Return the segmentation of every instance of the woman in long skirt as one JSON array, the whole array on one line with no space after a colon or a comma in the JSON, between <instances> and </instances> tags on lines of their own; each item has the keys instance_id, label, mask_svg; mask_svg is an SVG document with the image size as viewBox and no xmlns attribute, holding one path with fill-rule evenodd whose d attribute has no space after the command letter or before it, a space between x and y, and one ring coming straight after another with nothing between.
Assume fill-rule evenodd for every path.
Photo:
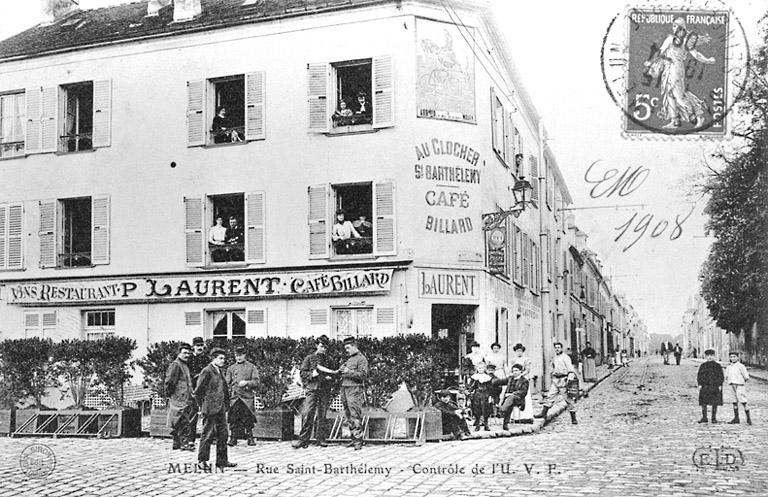
<instances>
[{"instance_id":1,"label":"woman in long skirt","mask_svg":"<svg viewBox=\"0 0 768 497\"><path fill-rule=\"evenodd\" d=\"M586 341L585 348L581 351L581 355L583 358L583 378L585 382L596 382L596 352L589 341Z\"/></svg>"}]
</instances>

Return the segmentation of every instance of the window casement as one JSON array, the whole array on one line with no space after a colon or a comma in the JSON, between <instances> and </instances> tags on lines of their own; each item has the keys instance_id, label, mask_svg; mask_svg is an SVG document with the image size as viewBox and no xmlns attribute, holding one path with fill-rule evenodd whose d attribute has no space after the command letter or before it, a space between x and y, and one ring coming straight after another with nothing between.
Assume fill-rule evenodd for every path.
<instances>
[{"instance_id":1,"label":"window casement","mask_svg":"<svg viewBox=\"0 0 768 497\"><path fill-rule=\"evenodd\" d=\"M392 57L387 55L372 58L329 63L307 63L308 131L318 133L332 133L356 132L394 126L394 78Z\"/></svg>"},{"instance_id":2,"label":"window casement","mask_svg":"<svg viewBox=\"0 0 768 497\"><path fill-rule=\"evenodd\" d=\"M86 340L95 340L107 337L115 334L115 309L97 309L95 310L86 310L82 311L83 334Z\"/></svg>"},{"instance_id":3,"label":"window casement","mask_svg":"<svg viewBox=\"0 0 768 497\"><path fill-rule=\"evenodd\" d=\"M519 178L525 174L524 165L524 157L523 142L521 134L518 129L514 126L513 137L513 147L515 152L514 159L515 176Z\"/></svg>"},{"instance_id":4,"label":"window casement","mask_svg":"<svg viewBox=\"0 0 768 497\"><path fill-rule=\"evenodd\" d=\"M332 311L332 325L331 338L341 340L347 337L353 337L357 338L364 337L371 337L373 334L373 328L374 324L373 317L373 307L335 307L331 309Z\"/></svg>"},{"instance_id":5,"label":"window casement","mask_svg":"<svg viewBox=\"0 0 768 497\"><path fill-rule=\"evenodd\" d=\"M214 265L266 263L266 234L265 191L256 191L247 193L235 193L192 196L184 198L185 219L185 239L186 265L194 267Z\"/></svg>"},{"instance_id":6,"label":"window casement","mask_svg":"<svg viewBox=\"0 0 768 497\"><path fill-rule=\"evenodd\" d=\"M512 119L512 112L506 109L500 99L497 95L495 90L492 86L490 90L491 102L491 127L492 147L504 166L512 168L516 161L517 141L520 137ZM515 169L513 169L516 175L520 173Z\"/></svg>"},{"instance_id":7,"label":"window casement","mask_svg":"<svg viewBox=\"0 0 768 497\"><path fill-rule=\"evenodd\" d=\"M383 181L346 184L325 184L308 187L309 214L308 219L309 243L309 259L317 259L395 255L397 250L394 194L395 190L394 183L388 180ZM338 211L344 212L344 219L339 218Z\"/></svg>"},{"instance_id":8,"label":"window casement","mask_svg":"<svg viewBox=\"0 0 768 497\"><path fill-rule=\"evenodd\" d=\"M24 209L22 203L6 203L0 205L0 270L15 270L24 269L23 228Z\"/></svg>"},{"instance_id":9,"label":"window casement","mask_svg":"<svg viewBox=\"0 0 768 497\"><path fill-rule=\"evenodd\" d=\"M24 314L24 326L25 338L39 337L40 338L51 338L57 335L56 331L57 325L57 311L26 311Z\"/></svg>"},{"instance_id":10,"label":"window casement","mask_svg":"<svg viewBox=\"0 0 768 497\"><path fill-rule=\"evenodd\" d=\"M225 309L223 310L210 310L206 311L207 323L207 338L222 338L229 339L246 336L246 313L245 309Z\"/></svg>"},{"instance_id":11,"label":"window casement","mask_svg":"<svg viewBox=\"0 0 768 497\"><path fill-rule=\"evenodd\" d=\"M217 145L266 139L265 117L266 79L265 72L259 71L244 74L198 80L187 81L187 147L210 145Z\"/></svg>"},{"instance_id":12,"label":"window casement","mask_svg":"<svg viewBox=\"0 0 768 497\"><path fill-rule=\"evenodd\" d=\"M18 92L0 94L0 158L4 158L21 156L25 155L24 138L24 127L26 120L26 111L25 94L22 90Z\"/></svg>"},{"instance_id":13,"label":"window casement","mask_svg":"<svg viewBox=\"0 0 768 497\"><path fill-rule=\"evenodd\" d=\"M40 257L40 268L61 268L86 267L102 264L109 264L110 258L110 197L106 195L39 201L40 222L39 227Z\"/></svg>"},{"instance_id":14,"label":"window casement","mask_svg":"<svg viewBox=\"0 0 768 497\"><path fill-rule=\"evenodd\" d=\"M111 80L87 81L46 88L37 87L27 88L25 93L26 109L26 124L25 149L27 154L57 152L64 153L75 152L110 146L111 140Z\"/></svg>"}]
</instances>

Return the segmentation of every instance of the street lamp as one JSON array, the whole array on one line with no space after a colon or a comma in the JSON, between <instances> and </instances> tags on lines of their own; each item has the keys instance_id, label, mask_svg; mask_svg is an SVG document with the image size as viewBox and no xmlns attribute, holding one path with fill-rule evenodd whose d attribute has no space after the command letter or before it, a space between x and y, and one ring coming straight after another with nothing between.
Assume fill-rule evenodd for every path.
<instances>
[{"instance_id":1,"label":"street lamp","mask_svg":"<svg viewBox=\"0 0 768 497\"><path fill-rule=\"evenodd\" d=\"M533 188L530 182L526 180L524 176L520 176L516 181L512 188L512 192L514 200L514 205L507 210L500 210L496 212L488 213L482 215L483 221L483 230L487 231L496 228L501 225L508 216L512 215L516 218L530 205L534 208L538 208L536 202L529 198Z\"/></svg>"}]
</instances>

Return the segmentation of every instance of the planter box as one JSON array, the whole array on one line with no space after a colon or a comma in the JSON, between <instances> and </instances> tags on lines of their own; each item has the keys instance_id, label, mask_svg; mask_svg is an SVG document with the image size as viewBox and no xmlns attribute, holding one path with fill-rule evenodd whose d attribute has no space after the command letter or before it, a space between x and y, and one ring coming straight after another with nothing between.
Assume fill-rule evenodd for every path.
<instances>
[{"instance_id":1,"label":"planter box","mask_svg":"<svg viewBox=\"0 0 768 497\"><path fill-rule=\"evenodd\" d=\"M439 410L431 408L422 410L425 414L424 427L424 439L427 441L440 441L446 438L451 439L453 437L449 434L447 437L443 435L442 414Z\"/></svg>"},{"instance_id":2,"label":"planter box","mask_svg":"<svg viewBox=\"0 0 768 497\"><path fill-rule=\"evenodd\" d=\"M0 410L0 435L8 435L15 430L16 412L17 412L15 408L11 409L4 409Z\"/></svg>"},{"instance_id":3,"label":"planter box","mask_svg":"<svg viewBox=\"0 0 768 497\"><path fill-rule=\"evenodd\" d=\"M367 429L363 436L364 440L384 440L387 428L391 414L384 409L365 407L362 412L364 420L368 417Z\"/></svg>"},{"instance_id":4,"label":"planter box","mask_svg":"<svg viewBox=\"0 0 768 497\"><path fill-rule=\"evenodd\" d=\"M33 409L20 409L16 411L16 422L14 430L18 429L24 425L28 420L37 414L37 410ZM24 431L29 433L34 432L37 424L31 424L26 427Z\"/></svg>"},{"instance_id":5,"label":"planter box","mask_svg":"<svg viewBox=\"0 0 768 497\"><path fill-rule=\"evenodd\" d=\"M256 410L256 423L254 429L254 434L256 438L280 440L292 440L294 437L294 414L290 409L276 409Z\"/></svg>"},{"instance_id":6,"label":"planter box","mask_svg":"<svg viewBox=\"0 0 768 497\"><path fill-rule=\"evenodd\" d=\"M165 425L167 425L167 409L155 409L157 408L151 410L150 421L150 428L149 432L151 437L171 437L171 429Z\"/></svg>"},{"instance_id":7,"label":"planter box","mask_svg":"<svg viewBox=\"0 0 768 497\"><path fill-rule=\"evenodd\" d=\"M108 409L98 411L97 423L87 431L95 428L95 431L106 437L139 437L141 434L141 411L137 409L122 408L124 409Z\"/></svg>"}]
</instances>

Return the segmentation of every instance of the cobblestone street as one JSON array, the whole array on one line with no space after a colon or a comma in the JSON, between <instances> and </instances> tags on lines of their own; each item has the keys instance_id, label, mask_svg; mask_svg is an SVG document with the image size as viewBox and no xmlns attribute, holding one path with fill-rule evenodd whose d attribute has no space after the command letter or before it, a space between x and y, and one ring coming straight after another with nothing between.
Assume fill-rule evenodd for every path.
<instances>
[{"instance_id":1,"label":"cobblestone street","mask_svg":"<svg viewBox=\"0 0 768 497\"><path fill-rule=\"evenodd\" d=\"M195 454L170 450L170 441L147 439L103 440L44 439L0 439L0 494L4 496L118 495L149 496L265 495L296 496L353 495L466 496L537 495L576 496L588 494L605 496L768 495L768 455L763 448L768 437L768 384L754 380L748 385L754 425L728 425L733 410L724 405L719 414L721 424L700 424L695 379L698 363L684 360L681 366L663 365L658 357L641 360L607 378L577 405L580 424L574 427L565 413L533 435L461 442L430 443L420 447L371 445L358 452L341 446L293 450L288 442L274 443L261 442L255 447L240 445L230 450L230 459L239 466L224 473L171 473L170 464L195 463ZM45 479L30 479L20 471L19 458L23 448L34 442L46 443L56 454L56 470ZM693 452L706 450L711 457L701 459L711 464L697 469ZM742 453L743 461L728 455ZM718 455L722 464L714 467ZM644 381L645 389L636 388Z\"/></svg>"}]
</instances>

